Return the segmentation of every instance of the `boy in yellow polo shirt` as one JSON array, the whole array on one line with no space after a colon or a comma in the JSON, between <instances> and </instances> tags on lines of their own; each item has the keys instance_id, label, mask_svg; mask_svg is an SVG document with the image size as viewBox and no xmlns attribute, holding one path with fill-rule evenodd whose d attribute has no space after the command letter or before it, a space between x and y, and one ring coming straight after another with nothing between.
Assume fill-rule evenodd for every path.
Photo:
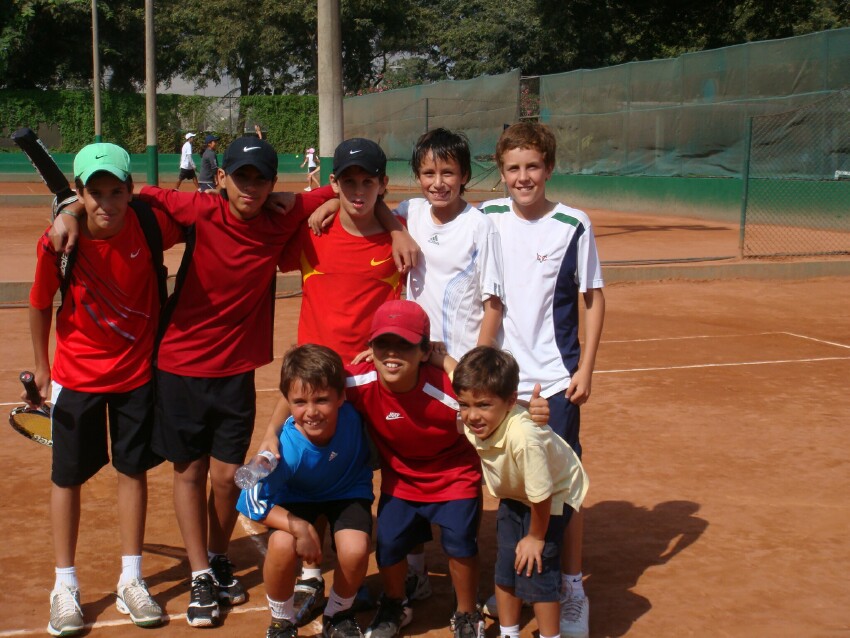
<instances>
[{"instance_id":1,"label":"boy in yellow polo shirt","mask_svg":"<svg viewBox=\"0 0 850 638\"><path fill-rule=\"evenodd\" d=\"M560 550L564 531L573 509L578 510L585 496L589 482L579 459L567 443L547 426L540 427L533 422L528 412L516 404L519 373L518 364L509 353L489 346L479 346L465 354L455 368L453 360L440 354L432 354L432 362L445 368L453 376L452 385L456 393L466 435L480 456L485 480L491 495L500 498L497 529L497 556L495 568L496 599L499 611L500 637L519 638L520 603L524 600L533 604L541 638L560 637Z\"/></svg>"}]
</instances>

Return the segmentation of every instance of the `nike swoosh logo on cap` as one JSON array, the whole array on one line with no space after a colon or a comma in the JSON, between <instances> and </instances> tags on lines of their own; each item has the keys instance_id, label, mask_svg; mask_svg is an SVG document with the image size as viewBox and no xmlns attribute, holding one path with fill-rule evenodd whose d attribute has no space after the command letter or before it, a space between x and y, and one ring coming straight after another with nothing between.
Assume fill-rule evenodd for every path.
<instances>
[{"instance_id":1,"label":"nike swoosh logo on cap","mask_svg":"<svg viewBox=\"0 0 850 638\"><path fill-rule=\"evenodd\" d=\"M107 157L107 155L105 154L103 155L95 155L95 159L101 159Z\"/></svg>"},{"instance_id":2,"label":"nike swoosh logo on cap","mask_svg":"<svg viewBox=\"0 0 850 638\"><path fill-rule=\"evenodd\" d=\"M248 151L260 149L262 147L249 147L245 146L247 147L243 147L243 152L248 152Z\"/></svg>"},{"instance_id":3,"label":"nike swoosh logo on cap","mask_svg":"<svg viewBox=\"0 0 850 638\"><path fill-rule=\"evenodd\" d=\"M359 150L351 150L350 149L349 154L352 155L362 152L362 149L357 149Z\"/></svg>"}]
</instances>

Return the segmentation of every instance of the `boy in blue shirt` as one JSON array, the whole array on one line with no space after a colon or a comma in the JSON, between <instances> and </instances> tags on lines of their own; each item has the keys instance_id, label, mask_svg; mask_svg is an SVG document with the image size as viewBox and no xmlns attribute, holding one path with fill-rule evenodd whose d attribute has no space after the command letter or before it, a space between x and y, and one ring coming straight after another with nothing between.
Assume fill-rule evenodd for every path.
<instances>
[{"instance_id":1,"label":"boy in blue shirt","mask_svg":"<svg viewBox=\"0 0 850 638\"><path fill-rule=\"evenodd\" d=\"M369 465L369 450L361 417L345 400L345 372L341 358L329 347L307 344L292 349L284 356L280 389L290 405L291 413L280 434L280 461L273 472L251 489L242 492L236 507L242 514L269 527L271 531L263 574L272 619L266 638L295 638L297 634L294 593L299 560L321 563L321 540L314 526L318 517L325 516L330 526L337 556L333 586L324 612L322 637L327 638L356 638L362 635L352 608L356 594L366 575L372 528L371 504L373 500L372 471Z\"/></svg>"}]
</instances>

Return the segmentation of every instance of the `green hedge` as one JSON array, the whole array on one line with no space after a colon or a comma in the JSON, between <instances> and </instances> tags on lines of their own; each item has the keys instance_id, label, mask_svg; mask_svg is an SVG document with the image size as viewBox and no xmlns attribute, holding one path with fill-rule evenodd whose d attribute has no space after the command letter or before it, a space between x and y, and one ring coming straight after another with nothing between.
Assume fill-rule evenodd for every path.
<instances>
[{"instance_id":1,"label":"green hedge","mask_svg":"<svg viewBox=\"0 0 850 638\"><path fill-rule=\"evenodd\" d=\"M318 141L318 101L316 96L249 96L236 99L229 104L216 97L157 94L157 137L159 150L164 153L179 152L184 133L189 130L199 133L216 132L222 139L222 149L249 126L252 132L254 123L260 124L267 138L280 153L302 153L307 146L316 146ZM0 130L6 142L13 131L23 126L33 128L46 138L52 152L73 153L94 140L94 109L92 91L75 90L59 91L17 90L1 90L0 95ZM102 92L102 139L121 145L131 153L144 153L146 149L145 94ZM2 143L0 151L17 151L12 143Z\"/></svg>"}]
</instances>

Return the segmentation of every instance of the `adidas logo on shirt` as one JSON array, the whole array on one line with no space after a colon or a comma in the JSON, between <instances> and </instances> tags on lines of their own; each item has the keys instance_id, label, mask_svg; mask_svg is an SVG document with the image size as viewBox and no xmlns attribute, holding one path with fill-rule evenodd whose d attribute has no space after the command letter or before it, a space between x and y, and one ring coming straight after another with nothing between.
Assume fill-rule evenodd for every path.
<instances>
[{"instance_id":1,"label":"adidas logo on shirt","mask_svg":"<svg viewBox=\"0 0 850 638\"><path fill-rule=\"evenodd\" d=\"M402 415L396 412L390 412L386 415L385 420L388 420L386 421L402 419Z\"/></svg>"},{"instance_id":2,"label":"adidas logo on shirt","mask_svg":"<svg viewBox=\"0 0 850 638\"><path fill-rule=\"evenodd\" d=\"M439 245L439 241L438 236L436 233L429 238L428 243L433 243L431 244Z\"/></svg>"}]
</instances>

